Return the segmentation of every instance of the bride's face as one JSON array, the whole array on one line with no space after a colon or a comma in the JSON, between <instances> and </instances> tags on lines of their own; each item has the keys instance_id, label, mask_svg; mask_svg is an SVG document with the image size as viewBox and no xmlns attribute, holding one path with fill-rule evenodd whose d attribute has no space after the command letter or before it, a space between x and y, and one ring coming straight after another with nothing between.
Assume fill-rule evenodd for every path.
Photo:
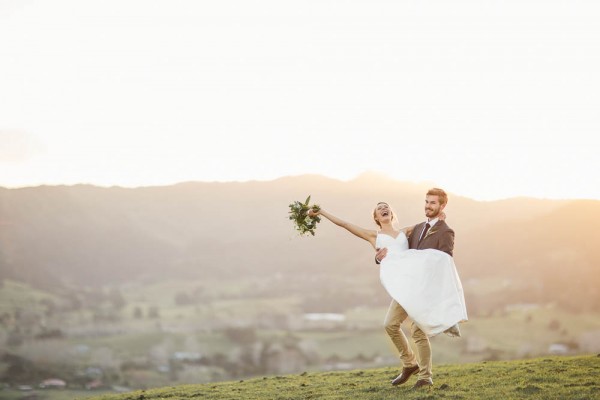
<instances>
[{"instance_id":1,"label":"bride's face","mask_svg":"<svg viewBox=\"0 0 600 400\"><path fill-rule=\"evenodd\" d=\"M387 203L382 202L377 205L374 212L374 216L375 220L381 224L383 222L388 222L392 220L393 219L393 215L392 211L390 207Z\"/></svg>"},{"instance_id":2,"label":"bride's face","mask_svg":"<svg viewBox=\"0 0 600 400\"><path fill-rule=\"evenodd\" d=\"M437 217L444 208L439 201L439 196L435 195L427 195L425 202L425 213L427 218L431 219Z\"/></svg>"}]
</instances>

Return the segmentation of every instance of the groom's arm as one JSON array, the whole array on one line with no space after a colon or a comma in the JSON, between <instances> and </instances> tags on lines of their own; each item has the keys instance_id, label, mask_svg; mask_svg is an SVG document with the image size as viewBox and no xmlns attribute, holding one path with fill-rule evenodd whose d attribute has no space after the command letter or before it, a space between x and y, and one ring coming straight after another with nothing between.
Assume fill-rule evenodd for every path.
<instances>
[{"instance_id":1,"label":"groom's arm","mask_svg":"<svg viewBox=\"0 0 600 400\"><path fill-rule=\"evenodd\" d=\"M376 264L380 264L383 259L387 254L387 248L376 248L377 252L375 256L375 262Z\"/></svg>"},{"instance_id":2,"label":"groom's arm","mask_svg":"<svg viewBox=\"0 0 600 400\"><path fill-rule=\"evenodd\" d=\"M450 255L451 256L453 256L454 240L455 234L453 230L451 229L446 230L448 231L443 232L443 233L440 238L438 245L438 250L440 250Z\"/></svg>"}]
</instances>

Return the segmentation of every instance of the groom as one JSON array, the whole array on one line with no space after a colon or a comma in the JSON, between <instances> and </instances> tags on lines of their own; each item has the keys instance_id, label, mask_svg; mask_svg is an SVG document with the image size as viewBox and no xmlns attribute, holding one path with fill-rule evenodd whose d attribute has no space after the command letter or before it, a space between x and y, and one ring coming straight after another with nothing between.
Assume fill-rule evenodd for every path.
<instances>
[{"instance_id":1,"label":"groom","mask_svg":"<svg viewBox=\"0 0 600 400\"><path fill-rule=\"evenodd\" d=\"M411 335L416 345L416 357L412 350L404 333L400 328L401 324L408 316L403 307L396 301L392 299L384 324L387 332L399 352L403 367L402 372L392 381L392 385L399 385L405 383L413 374L417 373L418 380L413 387L415 389L432 386L432 360L430 343L426 334L413 322L411 326ZM439 216L447 204L448 198L444 190L434 187L427 192L425 202L425 214L428 220L415 226L408 239L410 249L436 249L447 253L452 257L454 244L454 231L443 221L439 220ZM387 254L387 248L382 248L377 251L375 259L378 265ZM457 326L447 333L456 336L461 336Z\"/></svg>"}]
</instances>

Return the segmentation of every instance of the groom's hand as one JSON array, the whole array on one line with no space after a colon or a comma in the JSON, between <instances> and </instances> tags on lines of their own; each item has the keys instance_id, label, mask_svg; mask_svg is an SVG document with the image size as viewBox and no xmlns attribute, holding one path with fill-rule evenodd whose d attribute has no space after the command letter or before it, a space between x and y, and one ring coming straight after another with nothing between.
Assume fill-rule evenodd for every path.
<instances>
[{"instance_id":1,"label":"groom's hand","mask_svg":"<svg viewBox=\"0 0 600 400\"><path fill-rule=\"evenodd\" d=\"M377 252L375 258L376 264L380 264L380 263L387 254L387 248L376 248Z\"/></svg>"}]
</instances>

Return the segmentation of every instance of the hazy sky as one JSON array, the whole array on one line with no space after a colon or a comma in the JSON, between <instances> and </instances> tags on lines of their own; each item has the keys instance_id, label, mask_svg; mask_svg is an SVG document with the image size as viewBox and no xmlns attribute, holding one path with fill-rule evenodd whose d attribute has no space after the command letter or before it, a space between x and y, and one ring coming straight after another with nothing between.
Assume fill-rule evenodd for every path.
<instances>
[{"instance_id":1,"label":"hazy sky","mask_svg":"<svg viewBox=\"0 0 600 400\"><path fill-rule=\"evenodd\" d=\"M281 176L314 173L347 180L365 171L377 171L400 180L433 182L452 192L483 200L517 196L600 199L600 5L596 0L408 1L341 0L139 1L0 1L0 186L15 187L43 184L160 185L186 181L270 180Z\"/></svg>"}]
</instances>

